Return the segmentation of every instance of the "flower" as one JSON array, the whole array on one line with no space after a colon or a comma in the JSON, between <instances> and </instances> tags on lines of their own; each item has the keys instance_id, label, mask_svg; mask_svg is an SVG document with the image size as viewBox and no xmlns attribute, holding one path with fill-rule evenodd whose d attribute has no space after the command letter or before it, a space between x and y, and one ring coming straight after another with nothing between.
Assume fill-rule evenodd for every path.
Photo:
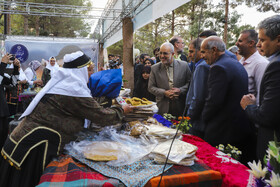
<instances>
[{"instance_id":1,"label":"flower","mask_svg":"<svg viewBox=\"0 0 280 187\"><path fill-rule=\"evenodd\" d=\"M266 167L262 168L262 165L260 161L259 160L257 164L254 160L253 163L249 162L248 163L249 167L250 165L251 170L247 170L254 175L257 179L264 178L268 170Z\"/></svg>"},{"instance_id":2,"label":"flower","mask_svg":"<svg viewBox=\"0 0 280 187\"><path fill-rule=\"evenodd\" d=\"M156 114L155 113L153 117L159 122L165 126L169 127L172 126L172 122L169 121L160 115Z\"/></svg>"},{"instance_id":3,"label":"flower","mask_svg":"<svg viewBox=\"0 0 280 187\"><path fill-rule=\"evenodd\" d=\"M185 117L179 116L178 119L180 122L181 123L177 124L177 126L179 129L180 130L184 133L188 133L190 129L192 126L188 121L190 119L189 117Z\"/></svg>"},{"instance_id":4,"label":"flower","mask_svg":"<svg viewBox=\"0 0 280 187\"><path fill-rule=\"evenodd\" d=\"M270 179L268 180L264 180L273 187L280 186L280 178L279 174L275 174L272 170L271 174L272 172L272 175Z\"/></svg>"}]
</instances>

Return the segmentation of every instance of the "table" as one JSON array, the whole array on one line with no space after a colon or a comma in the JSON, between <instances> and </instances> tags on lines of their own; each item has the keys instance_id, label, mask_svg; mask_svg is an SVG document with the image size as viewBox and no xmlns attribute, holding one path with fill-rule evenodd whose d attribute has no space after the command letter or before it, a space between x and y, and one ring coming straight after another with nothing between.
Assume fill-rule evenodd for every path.
<instances>
[{"instance_id":1,"label":"table","mask_svg":"<svg viewBox=\"0 0 280 187\"><path fill-rule=\"evenodd\" d=\"M229 157L220 154L219 150L213 147L203 140L198 137L190 135L184 135L182 140L195 145L198 147L196 155L198 157L198 161L193 166L189 167L179 166L175 165L166 172L165 173L160 186L224 186L226 187L231 186L246 187L253 183L253 178L251 178L247 167ZM39 187L56 186L97 186L121 186L123 185L119 180L107 177L74 160L74 159L67 155L62 157L57 161L52 161L45 170L40 180ZM158 186L158 183L161 177L157 176L149 180L145 187L151 187Z\"/></svg>"},{"instance_id":2,"label":"table","mask_svg":"<svg viewBox=\"0 0 280 187\"><path fill-rule=\"evenodd\" d=\"M61 156L58 161L52 161L46 168L42 176L38 187L57 186L69 186L73 187L84 186L125 186L119 180L112 178L107 177L95 171L83 164L82 164L75 160L69 155ZM161 186L215 186L221 186L222 182L222 178L220 172L212 170L205 164L201 161L197 161L194 166L188 167L175 165L165 173L163 178L161 182ZM158 184L160 177L153 177L144 187L151 187L158 186Z\"/></svg>"}]
</instances>

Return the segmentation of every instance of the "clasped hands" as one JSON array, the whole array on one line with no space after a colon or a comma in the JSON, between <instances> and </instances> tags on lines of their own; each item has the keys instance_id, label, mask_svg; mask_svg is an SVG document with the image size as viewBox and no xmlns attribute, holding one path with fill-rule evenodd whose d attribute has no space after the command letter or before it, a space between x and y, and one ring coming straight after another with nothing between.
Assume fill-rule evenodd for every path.
<instances>
[{"instance_id":1,"label":"clasped hands","mask_svg":"<svg viewBox=\"0 0 280 187\"><path fill-rule=\"evenodd\" d=\"M177 99L178 99L178 98L180 94L180 89L178 88L173 88L169 90L166 90L164 94L167 98L168 98L172 100Z\"/></svg>"},{"instance_id":2,"label":"clasped hands","mask_svg":"<svg viewBox=\"0 0 280 187\"><path fill-rule=\"evenodd\" d=\"M251 105L256 104L256 99L254 95L252 94L246 94L248 95L244 95L241 100L240 103L240 104L243 109L244 111L245 109L247 106L247 105Z\"/></svg>"}]
</instances>

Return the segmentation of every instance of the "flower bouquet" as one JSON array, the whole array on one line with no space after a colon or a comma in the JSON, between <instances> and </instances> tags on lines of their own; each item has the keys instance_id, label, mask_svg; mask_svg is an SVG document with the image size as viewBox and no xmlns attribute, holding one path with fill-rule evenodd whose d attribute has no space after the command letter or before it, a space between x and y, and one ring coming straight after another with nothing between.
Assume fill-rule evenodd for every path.
<instances>
[{"instance_id":1,"label":"flower bouquet","mask_svg":"<svg viewBox=\"0 0 280 187\"><path fill-rule=\"evenodd\" d=\"M277 142L276 138L275 137L275 141L270 141L268 146L267 153L264 158L264 161L265 165L263 169L261 162L256 163L254 160L253 163L249 162L248 165L250 166L251 170L248 171L255 177L255 186L260 187L273 187L280 186L280 175L279 177L280 171L280 153L279 155L280 149L280 142Z\"/></svg>"}]
</instances>

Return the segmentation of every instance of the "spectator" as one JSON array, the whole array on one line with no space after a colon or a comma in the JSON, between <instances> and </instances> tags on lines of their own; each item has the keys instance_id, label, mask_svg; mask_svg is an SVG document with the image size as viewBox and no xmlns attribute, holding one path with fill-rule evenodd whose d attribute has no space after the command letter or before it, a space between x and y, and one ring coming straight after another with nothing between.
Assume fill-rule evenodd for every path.
<instances>
[{"instance_id":1,"label":"spectator","mask_svg":"<svg viewBox=\"0 0 280 187\"><path fill-rule=\"evenodd\" d=\"M108 55L108 60L113 60L115 57L115 55L111 54Z\"/></svg>"},{"instance_id":2,"label":"spectator","mask_svg":"<svg viewBox=\"0 0 280 187\"><path fill-rule=\"evenodd\" d=\"M5 75L5 73L4 72L7 66L7 64L10 64L12 56L11 54L7 54L2 57L0 65L0 147L2 148L6 139L8 135L8 118L10 114L9 112L9 108L7 104L4 92L4 85L9 85L13 81L11 77L12 76ZM14 69L13 71L13 75L19 75L19 71L18 71L20 63L18 59L14 59L13 64Z\"/></svg>"},{"instance_id":3,"label":"spectator","mask_svg":"<svg viewBox=\"0 0 280 187\"><path fill-rule=\"evenodd\" d=\"M148 91L148 86L149 78L151 70L151 67L149 66L144 66L142 70L142 74L141 78L140 78L135 86L135 95L133 96L140 98L146 98L151 101L155 101L155 96Z\"/></svg>"},{"instance_id":4,"label":"spectator","mask_svg":"<svg viewBox=\"0 0 280 187\"><path fill-rule=\"evenodd\" d=\"M144 64L144 66L151 66L155 63L154 62L153 60L148 58L149 59L145 59Z\"/></svg>"},{"instance_id":5,"label":"spectator","mask_svg":"<svg viewBox=\"0 0 280 187\"><path fill-rule=\"evenodd\" d=\"M199 34L199 37L204 39L211 36L217 36L217 33L213 30L206 30L202 32ZM231 57L237 60L237 59L236 55L231 52L227 50L225 50L225 54L226 54Z\"/></svg>"},{"instance_id":6,"label":"spectator","mask_svg":"<svg viewBox=\"0 0 280 187\"><path fill-rule=\"evenodd\" d=\"M195 63L195 68L194 72L192 76L192 80L190 86L187 96L186 103L187 107L187 116L191 117L190 121L192 125L192 128L190 129L190 133L204 139L205 124L202 119L201 113L202 113L205 102L205 101L207 94L207 83L209 71L210 66L204 61L200 52L200 47L203 40L203 39L199 38L198 39L192 40L189 45L189 59L193 62Z\"/></svg>"},{"instance_id":7,"label":"spectator","mask_svg":"<svg viewBox=\"0 0 280 187\"><path fill-rule=\"evenodd\" d=\"M256 103L256 99L254 95L250 94L243 96L241 101L241 105L251 120L259 125L258 133L257 148L257 155L258 159L263 160L265 154L268 146L268 142L274 140L274 136L275 134L279 142L280 138L280 131L279 127L280 115L280 94L280 50L280 15L276 15L267 18L260 22L258 26L259 31L258 36L259 39L256 47L260 48L261 52L264 56L268 57L269 63L264 73L261 84L260 88L259 107Z\"/></svg>"},{"instance_id":8,"label":"spectator","mask_svg":"<svg viewBox=\"0 0 280 187\"><path fill-rule=\"evenodd\" d=\"M177 36L173 36L170 40L169 42L174 46L174 59L179 60L181 60L187 62L187 58L183 53L183 51L185 44L182 38L183 37Z\"/></svg>"},{"instance_id":9,"label":"spectator","mask_svg":"<svg viewBox=\"0 0 280 187\"><path fill-rule=\"evenodd\" d=\"M50 57L48 62L47 63L47 64L43 71L42 77L43 85L46 85L47 83L59 68L59 67L56 61L55 57Z\"/></svg>"},{"instance_id":10,"label":"spectator","mask_svg":"<svg viewBox=\"0 0 280 187\"><path fill-rule=\"evenodd\" d=\"M39 61L35 60L34 60L30 62L28 66L24 71L25 74L28 80L29 85L32 86L39 85L40 87L43 83L42 80L37 79L37 76L36 71L40 68L41 64Z\"/></svg>"},{"instance_id":11,"label":"spectator","mask_svg":"<svg viewBox=\"0 0 280 187\"><path fill-rule=\"evenodd\" d=\"M159 54L160 50L160 48L158 47L154 49L153 52L154 55L156 59L156 63L160 62Z\"/></svg>"},{"instance_id":12,"label":"spectator","mask_svg":"<svg viewBox=\"0 0 280 187\"><path fill-rule=\"evenodd\" d=\"M208 81L208 94L202 114L202 117L206 125L204 139L213 146L221 144L225 145L230 144L239 148L242 152L242 156L240 161L244 164L254 159L255 153L255 137L253 125L250 122L245 113L239 105L240 100L244 94L248 93L248 77L246 71L240 63L236 59L232 58L225 54L225 44L218 36L212 36L205 39L202 43L201 48L201 52L204 59L210 66Z\"/></svg>"},{"instance_id":13,"label":"spectator","mask_svg":"<svg viewBox=\"0 0 280 187\"><path fill-rule=\"evenodd\" d=\"M238 50L239 50L237 46L235 45L233 46L232 46L227 50L229 51L236 55L238 61L241 61L239 60L243 57L239 54Z\"/></svg>"},{"instance_id":14,"label":"spectator","mask_svg":"<svg viewBox=\"0 0 280 187\"><path fill-rule=\"evenodd\" d=\"M156 64L151 67L151 74L149 80L148 88L149 92L156 96L156 100L159 110L158 114L162 115L165 113L169 113L177 117L182 115L184 110L185 106L186 95L190 80L191 76L191 73L189 68L187 62L181 61L174 59L174 46L170 43L164 43L160 48L160 58L161 62Z\"/></svg>"},{"instance_id":15,"label":"spectator","mask_svg":"<svg viewBox=\"0 0 280 187\"><path fill-rule=\"evenodd\" d=\"M144 64L145 60L150 58L151 57L147 54L144 53L140 55L140 63L136 65L134 73L134 84L135 86L139 78L141 78L141 73L144 66ZM135 93L135 88L133 91L133 95L135 94L134 91Z\"/></svg>"},{"instance_id":16,"label":"spectator","mask_svg":"<svg viewBox=\"0 0 280 187\"><path fill-rule=\"evenodd\" d=\"M258 106L259 96L259 91L261 82L263 75L269 61L258 53L256 45L258 41L258 33L254 30L246 30L242 31L236 43L236 45L239 49L239 53L244 57L239 62L243 65L247 72L248 76L248 85L249 93L254 95L257 99L257 103L256 103Z\"/></svg>"}]
</instances>

